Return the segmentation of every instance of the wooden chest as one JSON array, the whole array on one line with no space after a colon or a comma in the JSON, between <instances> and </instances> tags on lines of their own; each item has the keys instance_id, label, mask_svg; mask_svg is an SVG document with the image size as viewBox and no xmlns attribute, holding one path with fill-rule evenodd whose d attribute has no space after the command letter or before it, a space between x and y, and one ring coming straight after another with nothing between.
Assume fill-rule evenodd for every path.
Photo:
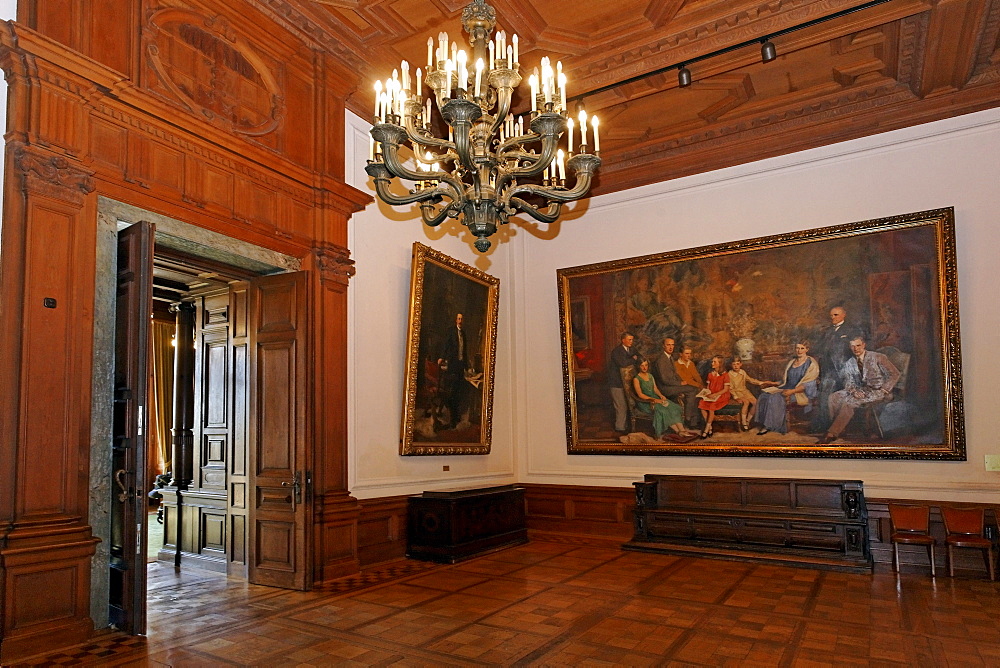
<instances>
[{"instance_id":1,"label":"wooden chest","mask_svg":"<svg viewBox=\"0 0 1000 668\"><path fill-rule=\"evenodd\" d=\"M524 489L513 485L495 487L426 492L408 498L408 540L406 557L452 564L478 555L527 542L524 503Z\"/></svg>"}]
</instances>

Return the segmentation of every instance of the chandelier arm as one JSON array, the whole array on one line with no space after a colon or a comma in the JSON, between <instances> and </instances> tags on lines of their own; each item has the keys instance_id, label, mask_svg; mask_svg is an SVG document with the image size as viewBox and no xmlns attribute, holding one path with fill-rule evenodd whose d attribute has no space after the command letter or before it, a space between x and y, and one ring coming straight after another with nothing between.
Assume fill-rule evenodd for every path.
<instances>
[{"instance_id":1,"label":"chandelier arm","mask_svg":"<svg viewBox=\"0 0 1000 668\"><path fill-rule=\"evenodd\" d=\"M564 189L540 186L532 184L519 185L506 191L500 201L507 206L514 196L523 193L538 195L548 200L562 202L574 201L586 194L590 187L594 171L582 169L576 172L577 180L573 188L568 190Z\"/></svg>"},{"instance_id":2,"label":"chandelier arm","mask_svg":"<svg viewBox=\"0 0 1000 668\"><path fill-rule=\"evenodd\" d=\"M428 134L421 134L414 124L415 116L411 114L405 115L405 127L408 137L413 144L418 144L423 147L443 148L450 150L455 148L454 143L443 139L439 139Z\"/></svg>"},{"instance_id":3,"label":"chandelier arm","mask_svg":"<svg viewBox=\"0 0 1000 668\"><path fill-rule=\"evenodd\" d=\"M489 136L493 136L503 123L509 113L512 96L512 90L508 88L497 89L498 95L498 107L489 131Z\"/></svg>"},{"instance_id":4,"label":"chandelier arm","mask_svg":"<svg viewBox=\"0 0 1000 668\"><path fill-rule=\"evenodd\" d=\"M375 178L374 181L377 193L382 200L388 204L393 205L403 205L426 201L443 196L453 200L455 199L450 192L443 192L441 187L432 188L405 195L395 195L389 189L390 180L383 178Z\"/></svg>"},{"instance_id":5,"label":"chandelier arm","mask_svg":"<svg viewBox=\"0 0 1000 668\"><path fill-rule=\"evenodd\" d=\"M439 210L434 213L434 204L430 203L421 204L421 214L423 222L430 227L435 227L441 224L448 217L449 211L456 210L456 204L453 202L445 206L441 206Z\"/></svg>"},{"instance_id":6,"label":"chandelier arm","mask_svg":"<svg viewBox=\"0 0 1000 668\"><path fill-rule=\"evenodd\" d=\"M519 152L502 156L501 159L515 159L527 162L529 166L523 167L512 167L503 169L497 179L496 190L500 190L513 179L531 177L542 173L546 167L550 164L555 156L557 141L557 137L540 137L543 141L542 154L534 154Z\"/></svg>"},{"instance_id":7,"label":"chandelier arm","mask_svg":"<svg viewBox=\"0 0 1000 668\"><path fill-rule=\"evenodd\" d=\"M538 208L533 206L524 200L518 197L513 197L510 204L515 208L526 213L540 222L549 223L555 222L560 215L562 204L561 202L549 202L547 209L543 211Z\"/></svg>"},{"instance_id":8,"label":"chandelier arm","mask_svg":"<svg viewBox=\"0 0 1000 668\"><path fill-rule=\"evenodd\" d=\"M444 171L421 172L413 171L405 167L398 159L398 144L394 145L382 142L382 153L386 169L395 177L419 182L433 180L445 182L452 186L455 193L460 193L464 189L461 184L448 173Z\"/></svg>"}]
</instances>

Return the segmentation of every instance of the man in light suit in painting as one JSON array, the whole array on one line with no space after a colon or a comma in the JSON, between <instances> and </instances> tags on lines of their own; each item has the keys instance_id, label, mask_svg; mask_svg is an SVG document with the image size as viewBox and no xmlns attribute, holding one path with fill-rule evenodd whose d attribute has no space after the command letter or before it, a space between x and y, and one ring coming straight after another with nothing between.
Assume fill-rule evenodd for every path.
<instances>
[{"instance_id":1,"label":"man in light suit in painting","mask_svg":"<svg viewBox=\"0 0 1000 668\"><path fill-rule=\"evenodd\" d=\"M841 372L845 387L833 393L829 399L829 415L833 422L818 444L827 444L836 440L850 421L857 409L874 403L892 398L892 390L900 379L901 373L884 354L866 350L866 342L864 336L855 336L850 342L852 358L843 364Z\"/></svg>"}]
</instances>

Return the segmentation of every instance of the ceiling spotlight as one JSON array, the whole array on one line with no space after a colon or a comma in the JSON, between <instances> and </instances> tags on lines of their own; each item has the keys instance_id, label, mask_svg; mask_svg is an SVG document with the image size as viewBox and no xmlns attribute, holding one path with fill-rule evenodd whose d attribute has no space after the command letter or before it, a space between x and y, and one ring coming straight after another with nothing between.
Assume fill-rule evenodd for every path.
<instances>
[{"instance_id":1,"label":"ceiling spotlight","mask_svg":"<svg viewBox=\"0 0 1000 668\"><path fill-rule=\"evenodd\" d=\"M775 45L768 39L767 39L761 43L761 58L763 63L767 63L776 59L777 55Z\"/></svg>"},{"instance_id":2,"label":"ceiling spotlight","mask_svg":"<svg viewBox=\"0 0 1000 668\"><path fill-rule=\"evenodd\" d=\"M685 66L682 65L678 71L678 83L679 87L686 87L690 86L692 82L692 78L690 70Z\"/></svg>"}]
</instances>

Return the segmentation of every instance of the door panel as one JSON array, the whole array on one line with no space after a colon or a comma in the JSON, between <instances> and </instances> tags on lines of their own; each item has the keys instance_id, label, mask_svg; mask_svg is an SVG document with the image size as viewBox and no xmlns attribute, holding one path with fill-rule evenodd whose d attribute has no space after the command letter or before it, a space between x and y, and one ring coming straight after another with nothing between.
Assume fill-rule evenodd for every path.
<instances>
[{"instance_id":1,"label":"door panel","mask_svg":"<svg viewBox=\"0 0 1000 668\"><path fill-rule=\"evenodd\" d=\"M146 426L148 422L147 382L152 290L153 224L139 222L123 230L118 237L115 360L114 422L113 427L109 614L111 622L126 633L144 634L146 625L146 539L147 499L144 488L146 465Z\"/></svg>"},{"instance_id":2,"label":"door panel","mask_svg":"<svg viewBox=\"0 0 1000 668\"><path fill-rule=\"evenodd\" d=\"M249 580L253 583L296 589L308 588L308 558L306 529L308 525L307 394L306 359L306 287L304 274L298 272L258 278L252 281L249 288L250 342L250 487L251 491Z\"/></svg>"}]
</instances>

